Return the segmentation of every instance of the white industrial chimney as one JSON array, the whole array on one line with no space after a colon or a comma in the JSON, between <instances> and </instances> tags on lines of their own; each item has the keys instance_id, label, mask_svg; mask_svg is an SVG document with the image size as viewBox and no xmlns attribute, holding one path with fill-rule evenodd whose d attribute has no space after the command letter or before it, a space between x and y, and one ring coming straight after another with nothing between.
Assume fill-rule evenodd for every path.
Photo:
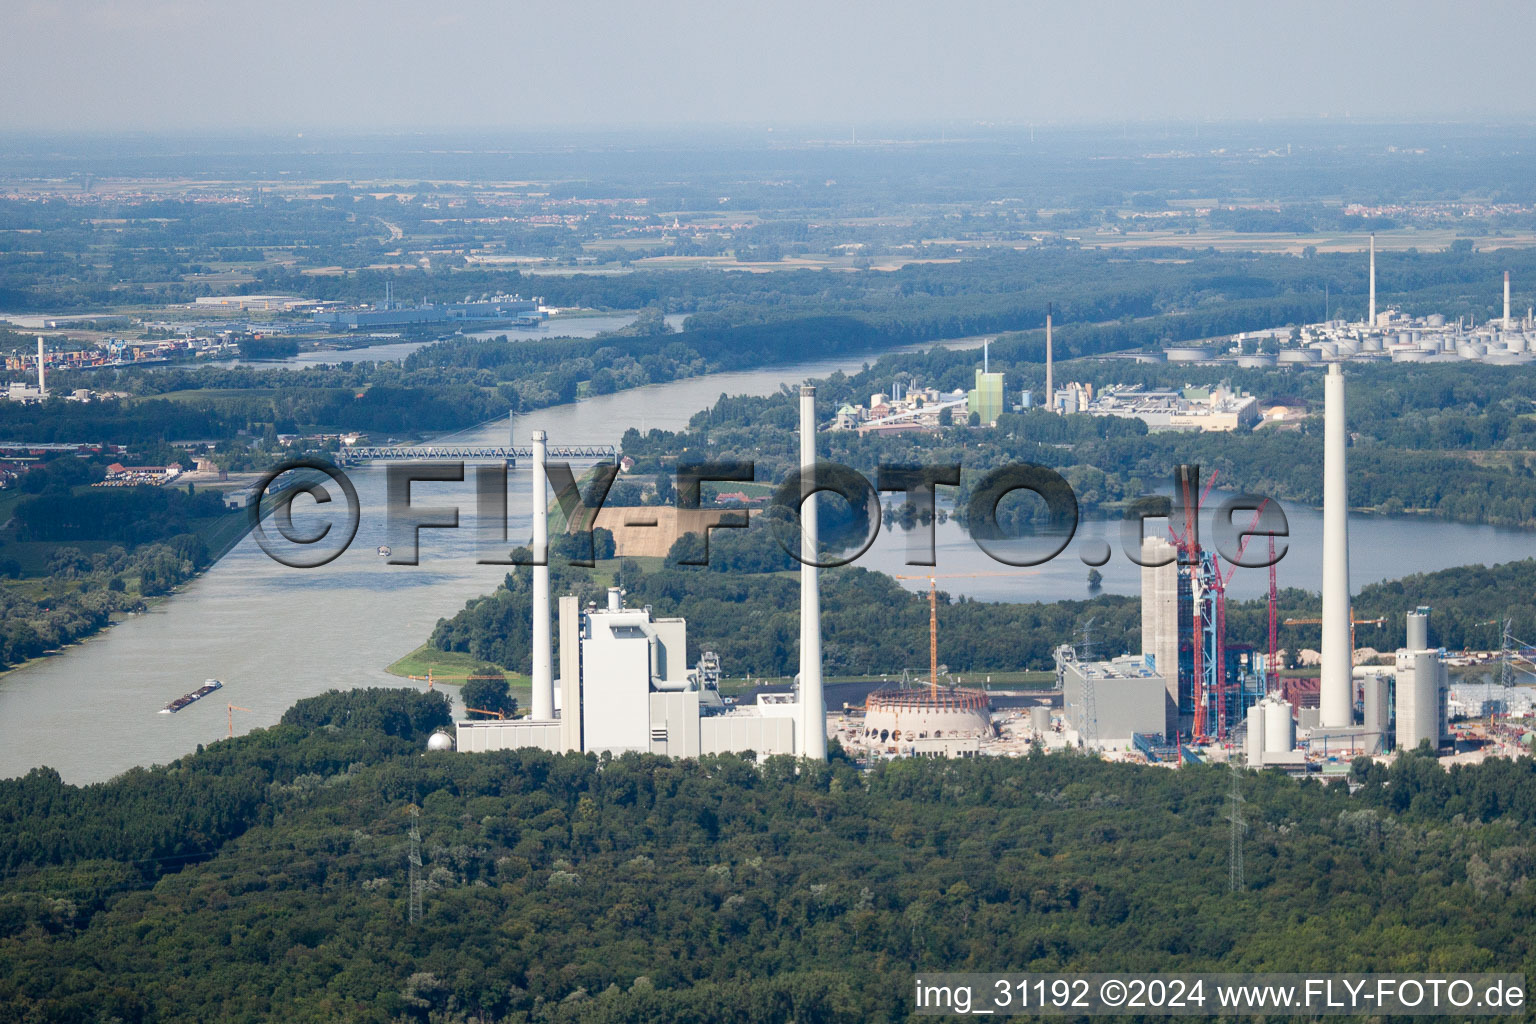
<instances>
[{"instance_id":1,"label":"white industrial chimney","mask_svg":"<svg viewBox=\"0 0 1536 1024\"><path fill-rule=\"evenodd\" d=\"M1053 373L1052 313L1048 305L1046 328L1046 365L1045 388L1045 403L1048 410L1055 412Z\"/></svg>"},{"instance_id":2,"label":"white industrial chimney","mask_svg":"<svg viewBox=\"0 0 1536 1024\"><path fill-rule=\"evenodd\" d=\"M1368 326L1375 327L1377 319L1376 296L1376 263L1374 239L1374 232L1370 236L1369 279L1369 313Z\"/></svg>"},{"instance_id":3,"label":"white industrial chimney","mask_svg":"<svg viewBox=\"0 0 1536 1024\"><path fill-rule=\"evenodd\" d=\"M533 555L535 563L532 570L533 587L532 602L532 719L539 721L554 720L554 703L551 637L547 486L546 477L546 432L536 429L532 434L532 487Z\"/></svg>"},{"instance_id":4,"label":"white industrial chimney","mask_svg":"<svg viewBox=\"0 0 1536 1024\"><path fill-rule=\"evenodd\" d=\"M1507 331L1512 329L1511 310L1511 296L1510 273L1507 269L1504 273L1503 287L1504 285L1503 300L1503 329Z\"/></svg>"},{"instance_id":5,"label":"white industrial chimney","mask_svg":"<svg viewBox=\"0 0 1536 1024\"><path fill-rule=\"evenodd\" d=\"M37 337L38 386L40 395L43 399L47 397L45 377L45 356L44 339L41 335ZM1507 280L1506 282L1506 296L1507 294Z\"/></svg>"},{"instance_id":6,"label":"white industrial chimney","mask_svg":"<svg viewBox=\"0 0 1536 1024\"><path fill-rule=\"evenodd\" d=\"M797 745L801 756L825 762L827 756L825 709L822 673L818 568L814 564L819 558L819 537L816 498L812 496L804 499L800 507L802 526L801 550L800 663L800 689L799 698L801 718ZM800 428L802 491L803 496L813 485L816 455L815 387L802 386L800 402Z\"/></svg>"},{"instance_id":7,"label":"white industrial chimney","mask_svg":"<svg viewBox=\"0 0 1536 1024\"><path fill-rule=\"evenodd\" d=\"M1348 509L1345 386L1340 364L1330 364L1325 380L1324 523L1323 547L1320 718L1323 728L1347 727L1352 724L1352 665L1347 522Z\"/></svg>"}]
</instances>

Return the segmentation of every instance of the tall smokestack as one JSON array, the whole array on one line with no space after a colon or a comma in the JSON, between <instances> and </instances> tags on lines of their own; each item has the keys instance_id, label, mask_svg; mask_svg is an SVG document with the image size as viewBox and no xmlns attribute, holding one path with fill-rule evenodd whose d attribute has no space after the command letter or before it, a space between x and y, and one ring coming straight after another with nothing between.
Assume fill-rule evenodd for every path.
<instances>
[{"instance_id":1,"label":"tall smokestack","mask_svg":"<svg viewBox=\"0 0 1536 1024\"><path fill-rule=\"evenodd\" d=\"M1504 284L1503 303L1503 329L1507 331L1512 329L1511 310L1511 298L1510 273L1507 269L1504 273L1503 286Z\"/></svg>"},{"instance_id":2,"label":"tall smokestack","mask_svg":"<svg viewBox=\"0 0 1536 1024\"><path fill-rule=\"evenodd\" d=\"M1330 364L1325 381L1324 521L1322 593L1322 654L1320 696L1320 717L1323 728L1346 727L1352 724L1352 666L1347 523L1348 511L1345 386L1340 364Z\"/></svg>"},{"instance_id":3,"label":"tall smokestack","mask_svg":"<svg viewBox=\"0 0 1536 1024\"><path fill-rule=\"evenodd\" d=\"M41 397L46 397L45 366L45 357L44 338L38 335L37 342L38 384L39 392ZM1506 294L1507 292L1507 282L1506 284Z\"/></svg>"},{"instance_id":4,"label":"tall smokestack","mask_svg":"<svg viewBox=\"0 0 1536 1024\"><path fill-rule=\"evenodd\" d=\"M1368 325L1374 327L1377 319L1376 296L1376 263L1374 239L1374 232L1370 236L1369 281L1369 314Z\"/></svg>"},{"instance_id":5,"label":"tall smokestack","mask_svg":"<svg viewBox=\"0 0 1536 1024\"><path fill-rule=\"evenodd\" d=\"M551 635L547 490L546 473L546 432L535 429L532 433L533 448L532 483L533 551L532 638L532 719L540 721L554 720L554 704Z\"/></svg>"},{"instance_id":6,"label":"tall smokestack","mask_svg":"<svg viewBox=\"0 0 1536 1024\"><path fill-rule=\"evenodd\" d=\"M1045 399L1046 409L1055 412L1054 394L1053 367L1052 310L1048 304L1046 328L1046 360Z\"/></svg>"},{"instance_id":7,"label":"tall smokestack","mask_svg":"<svg viewBox=\"0 0 1536 1024\"><path fill-rule=\"evenodd\" d=\"M814 564L818 559L818 520L815 496L804 498L801 507L802 533L801 551L800 670L801 741L799 754L807 758L825 762L827 755L825 708L822 675L818 568ZM802 482L802 496L812 487L816 462L816 434L815 387L802 386L800 402L800 435Z\"/></svg>"}]
</instances>

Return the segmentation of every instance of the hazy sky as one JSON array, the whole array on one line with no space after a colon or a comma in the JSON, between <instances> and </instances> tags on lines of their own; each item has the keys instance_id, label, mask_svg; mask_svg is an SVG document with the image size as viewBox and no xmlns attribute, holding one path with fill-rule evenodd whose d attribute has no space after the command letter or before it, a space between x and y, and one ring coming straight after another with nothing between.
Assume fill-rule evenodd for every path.
<instances>
[{"instance_id":1,"label":"hazy sky","mask_svg":"<svg viewBox=\"0 0 1536 1024\"><path fill-rule=\"evenodd\" d=\"M1523 50L1536 35L1536 4L1528 0L1398 0L1387 2L1265 0L1011 3L964 0L624 0L0 0L0 130L414 130L566 125L673 125L728 122L837 124L935 120L1086 121L1173 117L1250 118L1285 116L1528 118L1536 115L1536 91Z\"/></svg>"}]
</instances>

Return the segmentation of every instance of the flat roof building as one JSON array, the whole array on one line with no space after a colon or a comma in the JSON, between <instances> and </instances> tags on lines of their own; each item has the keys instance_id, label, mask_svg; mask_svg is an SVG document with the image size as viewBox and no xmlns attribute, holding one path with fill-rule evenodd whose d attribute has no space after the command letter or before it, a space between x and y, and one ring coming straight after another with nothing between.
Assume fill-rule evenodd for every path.
<instances>
[{"instance_id":1,"label":"flat roof building","mask_svg":"<svg viewBox=\"0 0 1536 1024\"><path fill-rule=\"evenodd\" d=\"M1137 734L1163 741L1169 717L1177 718L1177 703L1170 698L1164 677L1152 669L1143 655L1125 655L1105 661L1080 661L1071 646L1061 646L1055 652L1057 679L1063 695L1065 721L1084 747L1095 749L1130 749Z\"/></svg>"}]
</instances>

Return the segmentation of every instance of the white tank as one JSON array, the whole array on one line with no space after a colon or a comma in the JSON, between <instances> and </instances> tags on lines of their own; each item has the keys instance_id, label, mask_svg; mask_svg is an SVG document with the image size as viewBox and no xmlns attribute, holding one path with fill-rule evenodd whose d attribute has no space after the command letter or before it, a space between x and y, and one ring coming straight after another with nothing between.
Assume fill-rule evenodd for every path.
<instances>
[{"instance_id":1,"label":"white tank","mask_svg":"<svg viewBox=\"0 0 1536 1024\"><path fill-rule=\"evenodd\" d=\"M1277 361L1282 364L1316 363L1321 361L1321 356L1315 348L1285 350L1278 354Z\"/></svg>"},{"instance_id":2,"label":"white tank","mask_svg":"<svg viewBox=\"0 0 1536 1024\"><path fill-rule=\"evenodd\" d=\"M450 751L454 749L455 745L453 736L443 731L436 731L429 738L427 745L428 751Z\"/></svg>"},{"instance_id":3,"label":"white tank","mask_svg":"<svg viewBox=\"0 0 1536 1024\"><path fill-rule=\"evenodd\" d=\"M1266 354L1240 355L1236 362L1239 368L1267 368L1274 367L1277 361L1274 355Z\"/></svg>"},{"instance_id":4,"label":"white tank","mask_svg":"<svg viewBox=\"0 0 1536 1024\"><path fill-rule=\"evenodd\" d=\"M1210 358L1210 352L1205 348L1194 346L1179 346L1168 348L1164 350L1166 358L1169 362L1193 362L1202 361Z\"/></svg>"},{"instance_id":5,"label":"white tank","mask_svg":"<svg viewBox=\"0 0 1536 1024\"><path fill-rule=\"evenodd\" d=\"M1428 621L1430 608L1426 607L1422 607L1407 613L1405 626L1406 632L1406 649L1415 651L1428 649Z\"/></svg>"},{"instance_id":6,"label":"white tank","mask_svg":"<svg viewBox=\"0 0 1536 1024\"><path fill-rule=\"evenodd\" d=\"M1464 359L1471 360L1477 360L1485 353L1481 346L1469 344L1464 344L1457 347L1457 354Z\"/></svg>"},{"instance_id":7,"label":"white tank","mask_svg":"<svg viewBox=\"0 0 1536 1024\"><path fill-rule=\"evenodd\" d=\"M1328 359L1336 357L1339 353L1339 344L1332 342L1319 342L1313 344L1312 348L1319 353L1320 358Z\"/></svg>"},{"instance_id":8,"label":"white tank","mask_svg":"<svg viewBox=\"0 0 1536 1024\"><path fill-rule=\"evenodd\" d=\"M1030 718L1032 731L1042 734L1051 731L1051 709L1047 706L1038 706L1031 709Z\"/></svg>"},{"instance_id":9,"label":"white tank","mask_svg":"<svg viewBox=\"0 0 1536 1024\"><path fill-rule=\"evenodd\" d=\"M1347 340L1341 340L1335 343L1336 354L1340 356L1347 356L1356 354L1360 347L1356 342ZM1366 338L1366 343L1375 343L1377 349L1380 349L1380 340L1374 337Z\"/></svg>"},{"instance_id":10,"label":"white tank","mask_svg":"<svg viewBox=\"0 0 1536 1024\"><path fill-rule=\"evenodd\" d=\"M1384 736L1387 730L1388 720L1388 686L1386 676L1378 674L1372 674L1363 678L1364 698L1364 724L1367 730Z\"/></svg>"},{"instance_id":11,"label":"white tank","mask_svg":"<svg viewBox=\"0 0 1536 1024\"><path fill-rule=\"evenodd\" d=\"M1291 705L1283 700L1267 699L1261 703L1266 705L1263 715L1264 739L1264 749L1266 753L1285 753L1295 749L1295 725L1291 715Z\"/></svg>"},{"instance_id":12,"label":"white tank","mask_svg":"<svg viewBox=\"0 0 1536 1024\"><path fill-rule=\"evenodd\" d=\"M1382 339L1372 336L1364 339L1359 346L1359 351L1366 352L1377 352L1383 349Z\"/></svg>"},{"instance_id":13,"label":"white tank","mask_svg":"<svg viewBox=\"0 0 1536 1024\"><path fill-rule=\"evenodd\" d=\"M1430 354L1421 350L1411 349L1400 349L1393 352L1391 356L1393 362L1424 362Z\"/></svg>"},{"instance_id":14,"label":"white tank","mask_svg":"<svg viewBox=\"0 0 1536 1024\"><path fill-rule=\"evenodd\" d=\"M1249 764L1256 767L1261 767L1263 763L1264 731L1265 705L1262 701L1251 706L1247 713L1246 750Z\"/></svg>"}]
</instances>

